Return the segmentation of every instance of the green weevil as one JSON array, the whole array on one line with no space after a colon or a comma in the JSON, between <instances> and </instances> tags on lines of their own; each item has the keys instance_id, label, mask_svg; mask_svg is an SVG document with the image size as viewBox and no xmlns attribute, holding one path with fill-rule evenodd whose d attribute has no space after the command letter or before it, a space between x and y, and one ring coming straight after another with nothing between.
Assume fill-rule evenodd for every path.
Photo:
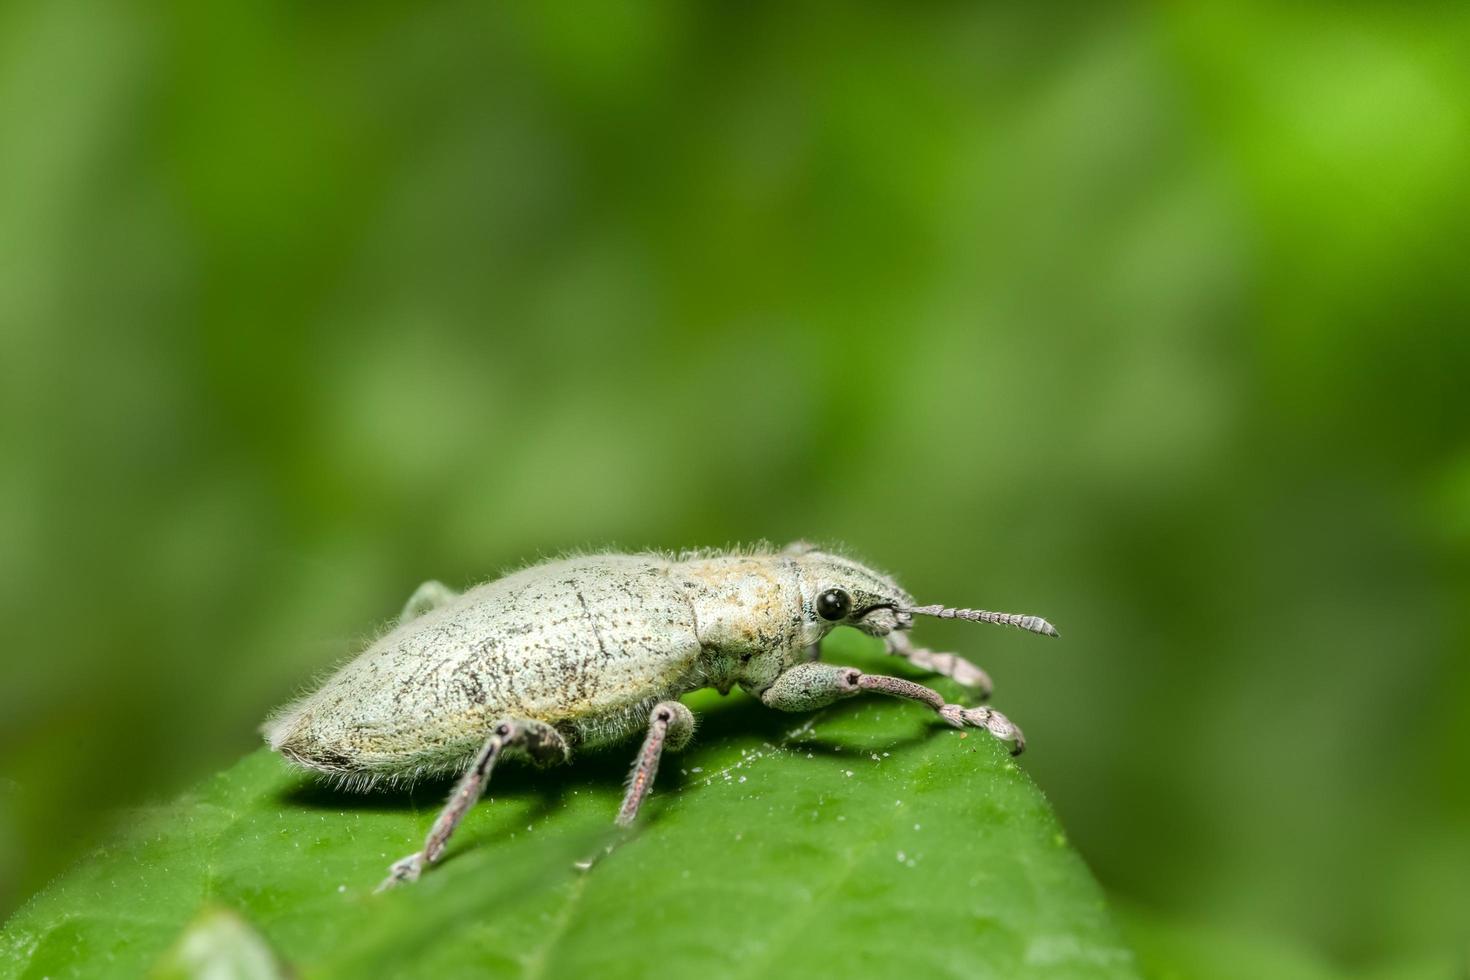
<instances>
[{"instance_id":1,"label":"green weevil","mask_svg":"<svg viewBox=\"0 0 1470 980\"><path fill-rule=\"evenodd\" d=\"M652 786L663 750L681 749L694 734L695 716L677 698L707 686L727 694L736 684L774 710L807 711L865 692L911 699L929 707L952 726L982 728L1023 751L1022 731L995 709L947 703L935 690L911 681L818 662L819 643L836 626L847 625L884 640L889 652L990 695L989 676L963 658L913 646L906 637L917 615L995 623L1055 637L1056 629L1039 617L918 604L890 577L842 555L800 543L781 550L583 555L536 564L458 594L431 580L412 594L396 626L305 696L281 709L263 727L269 744L291 761L356 790L430 775L463 774L420 850L394 863L382 887L414 879L441 857L451 833L484 792L493 768L503 755L520 755L541 766L565 763L578 751L646 732L616 821L631 824Z\"/></svg>"}]
</instances>

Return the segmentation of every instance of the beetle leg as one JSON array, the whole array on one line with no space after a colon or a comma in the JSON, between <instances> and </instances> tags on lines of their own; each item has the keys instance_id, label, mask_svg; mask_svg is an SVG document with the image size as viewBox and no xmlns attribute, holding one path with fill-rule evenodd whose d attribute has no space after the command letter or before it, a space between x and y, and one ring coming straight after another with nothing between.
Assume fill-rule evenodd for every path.
<instances>
[{"instance_id":1,"label":"beetle leg","mask_svg":"<svg viewBox=\"0 0 1470 980\"><path fill-rule=\"evenodd\" d=\"M400 882L417 880L425 867L439 861L449 838L470 808L480 799L496 763L506 749L522 749L539 765L550 765L570 759L570 749L562 736L555 728L542 722L522 719L507 719L497 723L473 763L460 780L429 832L422 850L400 860L391 867L389 876L376 890L381 891Z\"/></svg>"},{"instance_id":2,"label":"beetle leg","mask_svg":"<svg viewBox=\"0 0 1470 980\"><path fill-rule=\"evenodd\" d=\"M626 827L633 822L644 800L651 790L664 748L676 751L685 746L694 733L695 719L689 708L677 701L665 701L655 705L650 715L648 732L629 778L628 788L615 822Z\"/></svg>"},{"instance_id":3,"label":"beetle leg","mask_svg":"<svg viewBox=\"0 0 1470 980\"><path fill-rule=\"evenodd\" d=\"M992 693L993 685L989 676L983 669L952 653L932 651L926 648L914 646L906 633L891 631L884 638L889 654L903 657L917 666L951 678L959 683L976 689L981 699L988 699Z\"/></svg>"},{"instance_id":4,"label":"beetle leg","mask_svg":"<svg viewBox=\"0 0 1470 980\"><path fill-rule=\"evenodd\" d=\"M882 675L866 674L856 668L817 663L799 663L785 670L760 696L765 705L784 711L805 711L822 707L840 699L868 692L915 700L928 706L957 729L969 726L984 728L997 738L1014 743L1011 754L1018 755L1026 748L1022 731L1002 714L988 707L966 708L957 704L946 703L938 692L908 680Z\"/></svg>"},{"instance_id":5,"label":"beetle leg","mask_svg":"<svg viewBox=\"0 0 1470 980\"><path fill-rule=\"evenodd\" d=\"M405 604L399 618L399 623L406 623L422 615L447 604L459 596L458 594L437 580L429 580L422 583L414 592Z\"/></svg>"}]
</instances>

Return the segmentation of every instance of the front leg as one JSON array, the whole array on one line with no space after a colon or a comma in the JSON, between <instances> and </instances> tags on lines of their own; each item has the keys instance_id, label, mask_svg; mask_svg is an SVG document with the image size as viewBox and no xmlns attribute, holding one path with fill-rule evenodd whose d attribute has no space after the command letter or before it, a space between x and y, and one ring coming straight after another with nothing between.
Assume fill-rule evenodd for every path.
<instances>
[{"instance_id":1,"label":"front leg","mask_svg":"<svg viewBox=\"0 0 1470 980\"><path fill-rule=\"evenodd\" d=\"M915 665L953 679L963 685L977 689L980 699L988 699L993 691L993 685L989 676L983 669L952 653L932 651L923 647L916 647L905 633L895 630L883 637L889 654L903 657Z\"/></svg>"},{"instance_id":2,"label":"front leg","mask_svg":"<svg viewBox=\"0 0 1470 980\"><path fill-rule=\"evenodd\" d=\"M999 739L1013 743L1012 754L1017 756L1025 749L1025 739L1020 729L999 712L987 707L967 708L957 704L947 703L939 693L925 686L899 678L866 674L856 668L808 662L789 667L759 696L767 706L785 711L807 711L826 706L840 699L868 692L915 700L928 706L957 729L969 726L983 728Z\"/></svg>"}]
</instances>

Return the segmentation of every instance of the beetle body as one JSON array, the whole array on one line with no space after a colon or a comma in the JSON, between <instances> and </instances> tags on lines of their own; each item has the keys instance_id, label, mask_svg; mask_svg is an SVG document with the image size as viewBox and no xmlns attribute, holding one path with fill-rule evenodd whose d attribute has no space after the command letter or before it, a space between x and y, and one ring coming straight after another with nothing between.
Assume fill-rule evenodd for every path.
<instances>
[{"instance_id":1,"label":"beetle body","mask_svg":"<svg viewBox=\"0 0 1470 980\"><path fill-rule=\"evenodd\" d=\"M951 705L922 685L813 662L820 639L844 623L886 639L890 651L967 683L989 688L984 673L961 659L912 647L899 633L911 628L914 614L970 618L1054 633L1042 619L920 606L889 577L844 557L798 544L779 552L587 555L540 563L456 595L436 583L425 583L396 625L312 692L283 709L264 726L270 745L294 762L356 788L439 773L466 773L422 852L395 865L393 881L415 878L424 863L433 861L503 752L523 753L542 765L567 760L578 750L620 740L637 731L649 731L620 819L631 820L652 779L666 740L675 749L692 735L694 719L678 697L707 686L727 694L735 684L779 710L805 710L868 690L925 702L953 726L982 726L1022 747L1020 732L995 711Z\"/></svg>"},{"instance_id":2,"label":"beetle body","mask_svg":"<svg viewBox=\"0 0 1470 980\"><path fill-rule=\"evenodd\" d=\"M555 726L575 749L607 744L644 728L651 705L709 685L726 692L737 682L759 690L827 630L810 631L803 610L801 560L795 556L751 555L703 556L680 560L650 554L584 556L539 564L471 589L444 605L400 624L331 676L318 690L285 709L267 726L271 746L302 766L355 781L408 778L463 769L496 719L508 716L534 718Z\"/></svg>"}]
</instances>

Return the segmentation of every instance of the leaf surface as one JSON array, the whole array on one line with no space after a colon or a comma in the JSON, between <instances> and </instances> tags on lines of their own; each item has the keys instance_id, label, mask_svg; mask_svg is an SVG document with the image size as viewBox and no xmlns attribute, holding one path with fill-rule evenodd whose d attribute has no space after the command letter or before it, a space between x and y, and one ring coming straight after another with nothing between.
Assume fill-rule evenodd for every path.
<instances>
[{"instance_id":1,"label":"leaf surface","mask_svg":"<svg viewBox=\"0 0 1470 980\"><path fill-rule=\"evenodd\" d=\"M248 922L282 959L306 976L717 976L1134 977L1137 970L1095 883L1029 776L985 732L955 732L919 706L873 697L849 700L807 717L778 714L739 694L725 698L703 691L687 699L703 720L697 739L683 754L667 756L639 826L624 834L611 826L634 745L586 757L552 773L506 764L452 842L446 860L413 886L372 895L390 862L417 848L448 788L436 783L403 793L356 796L325 789L262 748L173 803L134 812L120 835L30 901L9 922L0 941L0 977L141 976L157 965L204 908L228 908ZM918 677L855 636L833 637L827 659ZM954 699L962 692L947 681L928 679Z\"/></svg>"}]
</instances>

